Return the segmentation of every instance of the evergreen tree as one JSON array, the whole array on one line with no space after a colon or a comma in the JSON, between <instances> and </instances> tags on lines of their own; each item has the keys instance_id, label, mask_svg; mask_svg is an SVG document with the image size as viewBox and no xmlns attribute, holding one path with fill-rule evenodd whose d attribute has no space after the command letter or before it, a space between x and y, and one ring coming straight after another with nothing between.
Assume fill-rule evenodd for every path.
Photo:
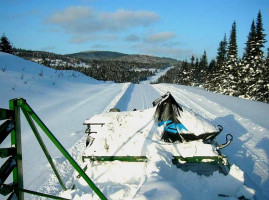
<instances>
[{"instance_id":1,"label":"evergreen tree","mask_svg":"<svg viewBox=\"0 0 269 200\"><path fill-rule=\"evenodd\" d=\"M190 74L191 76L190 69L189 65L186 59L185 61L183 61L182 65L182 69L180 74L178 75L180 76L179 79L180 79L179 84L186 85L191 85L191 79Z\"/></svg>"},{"instance_id":2,"label":"evergreen tree","mask_svg":"<svg viewBox=\"0 0 269 200\"><path fill-rule=\"evenodd\" d=\"M217 64L215 59L212 59L208 67L208 71L211 75L216 69Z\"/></svg>"},{"instance_id":3,"label":"evergreen tree","mask_svg":"<svg viewBox=\"0 0 269 200\"><path fill-rule=\"evenodd\" d=\"M262 48L264 47L264 43L266 42L265 38L266 34L265 35L264 31L261 12L259 11L256 22L256 41L255 56L252 62L253 62L253 70L250 71L250 79L249 88L247 92L247 95L251 97L251 99L256 100L264 100L264 96L267 91L266 85L268 84L268 76L266 66L264 61L263 60L263 52Z\"/></svg>"},{"instance_id":4,"label":"evergreen tree","mask_svg":"<svg viewBox=\"0 0 269 200\"><path fill-rule=\"evenodd\" d=\"M256 53L255 51L256 47L256 39L257 37L255 23L253 19L251 26L250 33L249 31L248 39L246 43L245 51L243 56L243 60L247 62L244 63L250 63L251 60L254 60Z\"/></svg>"},{"instance_id":5,"label":"evergreen tree","mask_svg":"<svg viewBox=\"0 0 269 200\"><path fill-rule=\"evenodd\" d=\"M193 55L192 56L190 60L191 60L191 66L193 69L195 62L194 64L195 59Z\"/></svg>"},{"instance_id":6,"label":"evergreen tree","mask_svg":"<svg viewBox=\"0 0 269 200\"><path fill-rule=\"evenodd\" d=\"M242 70L241 75L239 80L240 84L240 93L246 97L246 98L250 98L249 94L250 84L251 86L254 82L255 84L255 77L252 76L252 75L256 68L255 60L256 54L257 56L256 45L256 39L257 37L255 23L253 19L251 26L249 34L247 40L242 62L239 64L242 66Z\"/></svg>"},{"instance_id":7,"label":"evergreen tree","mask_svg":"<svg viewBox=\"0 0 269 200\"><path fill-rule=\"evenodd\" d=\"M12 47L7 37L3 34L1 38L0 47L0 51L12 54L13 52Z\"/></svg>"},{"instance_id":8,"label":"evergreen tree","mask_svg":"<svg viewBox=\"0 0 269 200\"><path fill-rule=\"evenodd\" d=\"M209 68L208 67L208 61L206 52L204 49L204 54L202 56L200 60L200 66L205 69Z\"/></svg>"},{"instance_id":9,"label":"evergreen tree","mask_svg":"<svg viewBox=\"0 0 269 200\"><path fill-rule=\"evenodd\" d=\"M266 62L265 60L267 70L269 70L268 68L269 66L269 48L267 48L267 53Z\"/></svg>"},{"instance_id":10,"label":"evergreen tree","mask_svg":"<svg viewBox=\"0 0 269 200\"><path fill-rule=\"evenodd\" d=\"M229 41L228 50L227 60L224 65L220 71L221 84L220 85L219 92L230 95L234 95L238 96L238 87L237 89L238 83L238 72L239 74L238 65L238 52L237 47L236 28L236 22L234 21L231 32Z\"/></svg>"},{"instance_id":11,"label":"evergreen tree","mask_svg":"<svg viewBox=\"0 0 269 200\"><path fill-rule=\"evenodd\" d=\"M212 91L214 91L216 86L215 83L215 74L217 67L217 63L215 59L212 59L208 67L208 68L205 81L204 83L204 87L209 90Z\"/></svg>"},{"instance_id":12,"label":"evergreen tree","mask_svg":"<svg viewBox=\"0 0 269 200\"><path fill-rule=\"evenodd\" d=\"M194 86L198 86L200 83L200 72L199 68L200 64L199 65L199 60L197 57L195 60L194 68L193 73L192 77L193 75L193 81L194 79L193 84Z\"/></svg>"},{"instance_id":13,"label":"evergreen tree","mask_svg":"<svg viewBox=\"0 0 269 200\"><path fill-rule=\"evenodd\" d=\"M196 79L195 76L195 58L192 54L192 56L190 60L191 61L190 66L189 72L190 74L190 85L195 86Z\"/></svg>"},{"instance_id":14,"label":"evergreen tree","mask_svg":"<svg viewBox=\"0 0 269 200\"><path fill-rule=\"evenodd\" d=\"M228 49L228 55L227 60L228 58L228 64L236 65L235 64L237 63L238 59L238 52L236 32L236 23L234 20L234 23L233 23L230 37Z\"/></svg>"},{"instance_id":15,"label":"evergreen tree","mask_svg":"<svg viewBox=\"0 0 269 200\"><path fill-rule=\"evenodd\" d=\"M216 56L217 62L216 60L217 65L219 68L225 63L227 56L227 42L226 35L225 33L223 41L220 42L219 47L217 51L217 58Z\"/></svg>"},{"instance_id":16,"label":"evergreen tree","mask_svg":"<svg viewBox=\"0 0 269 200\"><path fill-rule=\"evenodd\" d=\"M203 84L206 78L206 75L208 67L208 61L206 52L204 49L204 53L200 59L199 66L200 67L196 70L200 70L198 72L199 74L197 78L198 78L197 80L199 85Z\"/></svg>"},{"instance_id":17,"label":"evergreen tree","mask_svg":"<svg viewBox=\"0 0 269 200\"><path fill-rule=\"evenodd\" d=\"M262 60L263 56L263 52L262 49L264 46L265 41L266 43L266 38L265 40L266 34L265 35L264 30L263 25L261 12L259 10L258 16L257 14L256 26L256 30L257 38L256 36L257 48L257 55L259 58L259 60Z\"/></svg>"}]
</instances>

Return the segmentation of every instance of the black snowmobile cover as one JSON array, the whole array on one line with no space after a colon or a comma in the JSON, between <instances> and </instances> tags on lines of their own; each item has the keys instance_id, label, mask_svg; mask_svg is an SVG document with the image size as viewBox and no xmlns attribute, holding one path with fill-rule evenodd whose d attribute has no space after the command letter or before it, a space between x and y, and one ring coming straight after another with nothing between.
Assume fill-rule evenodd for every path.
<instances>
[{"instance_id":1,"label":"black snowmobile cover","mask_svg":"<svg viewBox=\"0 0 269 200\"><path fill-rule=\"evenodd\" d=\"M167 142L175 142L177 141L182 142L187 141L185 142L196 140L201 140L205 141L212 140L222 131L221 125L216 128L211 124L200 116L196 114L189 114L190 112L185 109L177 103L173 96L168 92L166 94L157 99L153 102L153 106L156 106L156 110L154 116L155 119L159 127L163 127L161 139ZM203 131L194 132L197 128ZM197 126L194 129L193 126Z\"/></svg>"}]
</instances>

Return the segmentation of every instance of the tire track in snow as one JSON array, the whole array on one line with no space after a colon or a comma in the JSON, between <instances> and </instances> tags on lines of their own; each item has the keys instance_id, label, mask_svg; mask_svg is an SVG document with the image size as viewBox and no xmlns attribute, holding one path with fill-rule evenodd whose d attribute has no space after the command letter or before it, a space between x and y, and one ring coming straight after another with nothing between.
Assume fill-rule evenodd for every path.
<instances>
[{"instance_id":1,"label":"tire track in snow","mask_svg":"<svg viewBox=\"0 0 269 200\"><path fill-rule=\"evenodd\" d=\"M147 99L145 94L144 85L140 84L139 83L140 91L141 91L141 95L143 103L143 109L147 109L148 108L148 104Z\"/></svg>"},{"instance_id":2,"label":"tire track in snow","mask_svg":"<svg viewBox=\"0 0 269 200\"><path fill-rule=\"evenodd\" d=\"M247 185L248 184L255 189L257 193L257 197L262 199L266 196L269 197L269 195L264 191L269 191L269 184L268 180L269 170L269 163L265 153L262 151L260 151L256 148L257 144L269 135L268 130L258 125L247 119L246 119L224 107L204 97L191 92L172 85L159 84L153 86L162 93L170 91L178 102L187 107L192 109L197 113L214 122L222 125L227 129L222 132L229 133L234 133L233 128L235 128L231 122L238 123L236 126L242 126L245 130L240 137L236 138L238 140L233 141L237 143L226 151L224 148L224 152L229 155L232 147L234 152L239 155L230 155L229 159L238 165L245 172ZM254 140L254 135L250 133L255 133L255 129L264 130L260 135L260 137ZM234 119L226 119L224 116L234 115ZM242 152L235 148L239 148L242 147ZM253 166L253 168L249 169L249 166ZM242 156L243 157L238 159L238 156ZM241 130L237 130L242 132L242 127ZM221 109L218 112L217 109ZM245 136L248 139L244 139ZM262 185L263 182L266 185ZM204 105L206 109L203 108ZM245 155L241 154L245 153Z\"/></svg>"}]
</instances>

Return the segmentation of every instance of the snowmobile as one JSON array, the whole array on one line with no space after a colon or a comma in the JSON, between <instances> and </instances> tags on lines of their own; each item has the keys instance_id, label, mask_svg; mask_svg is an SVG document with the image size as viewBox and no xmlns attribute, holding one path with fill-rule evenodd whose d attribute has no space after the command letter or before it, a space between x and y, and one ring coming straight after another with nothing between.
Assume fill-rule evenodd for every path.
<instances>
[{"instance_id":1,"label":"snowmobile","mask_svg":"<svg viewBox=\"0 0 269 200\"><path fill-rule=\"evenodd\" d=\"M153 108L137 111L121 112L117 109L112 109L111 112L97 115L90 119L85 121L84 125L88 125L86 132L88 135L86 142L86 150L82 160L89 159L92 161L113 161L115 160L133 162L143 162L155 157L146 149L153 144L157 144L161 146L171 155L171 162L184 171L192 171L200 175L204 175L209 176L215 171L228 175L230 166L227 157L221 154L220 149L228 146L234 138L231 134L226 135L226 143L218 145L216 138L223 129L219 124L216 128L210 121L205 119L191 110L179 105L171 94L168 91L166 94L157 99L153 103Z\"/></svg>"},{"instance_id":2,"label":"snowmobile","mask_svg":"<svg viewBox=\"0 0 269 200\"><path fill-rule=\"evenodd\" d=\"M244 173L235 165L230 165L226 156L221 153L221 149L226 148L232 141L234 137L230 134L226 134L226 143L219 145L215 138L223 131L222 125L215 126L208 120L191 110L179 104L169 92L152 102L154 107L143 110L121 111L118 109L113 109L109 112L95 115L83 123L87 126L86 132L88 135L86 142L86 148L82 157L84 168L89 176L93 179L98 180L100 185L107 189L106 196L112 199L147 199L149 194L149 199L180 199L183 194L185 199L220 199L234 197L240 199L252 199L255 192L244 185ZM78 180L76 184L79 187L83 187L83 182ZM199 197L191 196L199 192Z\"/></svg>"}]
</instances>

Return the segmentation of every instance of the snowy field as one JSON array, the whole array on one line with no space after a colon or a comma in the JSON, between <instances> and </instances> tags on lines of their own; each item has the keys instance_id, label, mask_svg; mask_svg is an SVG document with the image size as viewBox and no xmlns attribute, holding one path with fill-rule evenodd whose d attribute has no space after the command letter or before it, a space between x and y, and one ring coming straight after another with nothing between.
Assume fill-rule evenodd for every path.
<instances>
[{"instance_id":1,"label":"snowy field","mask_svg":"<svg viewBox=\"0 0 269 200\"><path fill-rule=\"evenodd\" d=\"M81 159L85 149L86 136L84 132L86 128L82 122L100 113L107 113L110 108L116 107L124 111L136 109L140 110L152 107L152 101L169 91L179 103L209 120L215 125L221 124L224 129L222 134L217 138L220 143L224 142L226 132L234 135L233 143L222 152L228 157L231 164L240 168L232 171L239 173L238 177L243 177L246 186L255 190L255 199L269 199L269 120L267 116L269 112L268 104L217 94L197 88L185 86L168 84L159 84L151 85L146 82L142 84L132 84L128 83L118 84L111 82L104 82L95 80L73 71L58 71L0 52L0 108L8 108L8 100L17 97L24 97L30 105L74 158L83 166ZM157 199L163 197L170 199L214 199L212 188L202 188L207 181L214 179L214 175L208 179L189 172L188 179L183 179L185 173L171 165L170 170L162 170L154 177L149 175L148 170L150 166L133 166L128 166L136 172L135 178L128 173L122 174L134 185L126 185L122 179L120 183L111 177L112 182L100 183L100 189L112 199L130 199L134 198L143 199ZM75 178L74 173L55 147L44 136L43 138L67 186L71 188L75 182L79 190L63 193L45 158L24 118L22 118L22 127L24 184L25 188L56 195L69 195L73 198L79 199L86 198L85 191L89 191L88 197L92 197L92 191ZM95 171L99 167L97 166L91 170L90 176L93 180L102 179L102 175L108 169L104 166ZM116 163L115 167L109 166L110 174L118 175L121 163ZM194 191L187 187L193 182L196 186ZM1 147L9 145L8 139ZM223 178L224 183L229 185L229 182ZM0 195L1 200L7 198ZM163 163L160 167L167 166ZM242 169L244 175L240 175ZM161 192L158 188L164 188ZM220 197L218 199L230 199ZM202 184L199 188L197 183ZM153 76L152 80L156 80ZM220 188L222 183L220 180Z\"/></svg>"}]
</instances>

